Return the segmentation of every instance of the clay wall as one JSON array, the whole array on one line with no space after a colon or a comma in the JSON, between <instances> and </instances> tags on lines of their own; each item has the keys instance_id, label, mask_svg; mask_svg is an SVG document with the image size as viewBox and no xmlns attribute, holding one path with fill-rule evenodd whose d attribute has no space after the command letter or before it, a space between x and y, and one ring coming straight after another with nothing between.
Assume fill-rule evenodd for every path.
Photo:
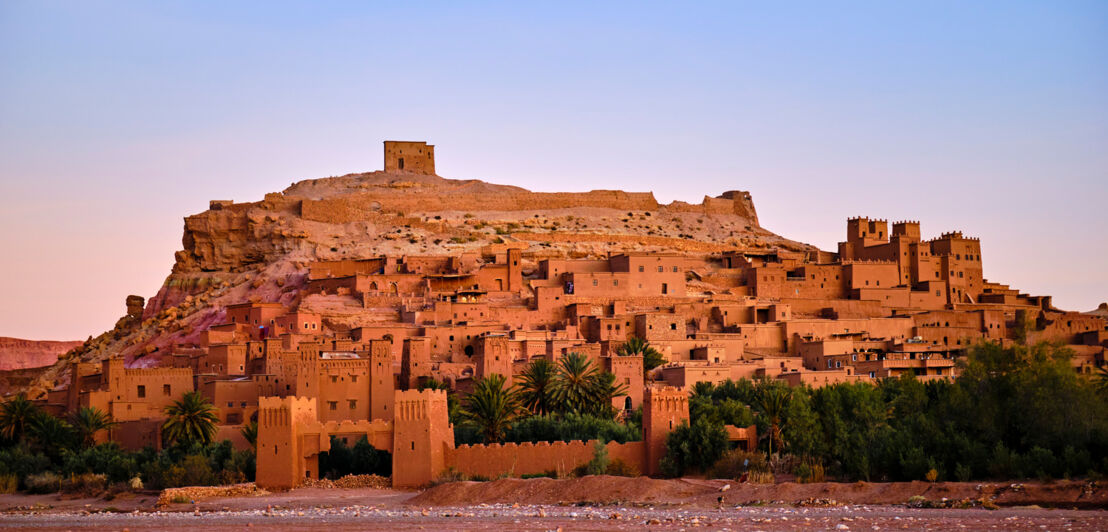
<instances>
[{"instance_id":1,"label":"clay wall","mask_svg":"<svg viewBox=\"0 0 1108 532\"><path fill-rule=\"evenodd\" d=\"M309 264L309 280L314 280L330 278L352 277L358 274L367 275L381 273L386 259L382 257L366 259L327 261L318 261Z\"/></svg>"},{"instance_id":2,"label":"clay wall","mask_svg":"<svg viewBox=\"0 0 1108 532\"><path fill-rule=\"evenodd\" d=\"M570 474L575 468L590 461L595 453L595 440L579 441L567 442L533 442L480 445L461 445L452 450L447 461L448 467L464 474L496 478L504 474L516 476L554 471L563 476ZM621 460L641 472L645 470L643 442L607 442L608 460Z\"/></svg>"},{"instance_id":3,"label":"clay wall","mask_svg":"<svg viewBox=\"0 0 1108 532\"><path fill-rule=\"evenodd\" d=\"M258 386L254 379L248 380L216 380L203 383L199 388L202 395L210 401L216 408L221 422L228 425L240 425L249 421L251 416L257 411L259 392Z\"/></svg>"},{"instance_id":4,"label":"clay wall","mask_svg":"<svg viewBox=\"0 0 1108 532\"><path fill-rule=\"evenodd\" d=\"M666 340L681 340L686 338L687 334L683 316L667 313L650 313L648 314L637 314L634 318L634 336L652 342Z\"/></svg>"},{"instance_id":5,"label":"clay wall","mask_svg":"<svg viewBox=\"0 0 1108 532\"><path fill-rule=\"evenodd\" d=\"M318 364L319 379L317 404L318 418L321 422L370 419L371 402L370 397L371 378L370 371L371 359L338 359L336 360L320 360Z\"/></svg>"}]
</instances>

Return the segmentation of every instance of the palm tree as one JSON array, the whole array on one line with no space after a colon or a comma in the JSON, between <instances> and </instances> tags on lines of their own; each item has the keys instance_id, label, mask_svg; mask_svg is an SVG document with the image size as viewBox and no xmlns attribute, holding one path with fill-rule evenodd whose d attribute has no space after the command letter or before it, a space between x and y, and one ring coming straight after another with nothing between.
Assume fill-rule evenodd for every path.
<instances>
[{"instance_id":1,"label":"palm tree","mask_svg":"<svg viewBox=\"0 0 1108 532\"><path fill-rule=\"evenodd\" d=\"M769 452L772 456L775 441L779 443L778 448L780 450L781 430L781 422L783 414L788 406L792 391L786 386L776 383L772 383L767 380L763 380L759 384L756 400L758 409L764 415L770 426L768 436Z\"/></svg>"},{"instance_id":2,"label":"palm tree","mask_svg":"<svg viewBox=\"0 0 1108 532\"><path fill-rule=\"evenodd\" d=\"M593 403L590 411L596 416L609 418L614 417L616 412L613 403L614 398L627 395L627 386L621 383L616 385L615 379L615 375L607 371L603 371L596 374L592 384L592 389Z\"/></svg>"},{"instance_id":3,"label":"palm tree","mask_svg":"<svg viewBox=\"0 0 1108 532\"><path fill-rule=\"evenodd\" d=\"M555 365L546 359L536 359L526 367L520 376L521 401L523 405L536 415L544 415L553 411L555 404L552 396L557 374L557 369Z\"/></svg>"},{"instance_id":4,"label":"palm tree","mask_svg":"<svg viewBox=\"0 0 1108 532\"><path fill-rule=\"evenodd\" d=\"M520 414L521 406L518 393L514 389L505 386L506 378L499 374L490 374L476 383L473 392L467 397L465 410L467 418L478 426L487 443L501 442L506 431L510 428L512 423Z\"/></svg>"},{"instance_id":5,"label":"palm tree","mask_svg":"<svg viewBox=\"0 0 1108 532\"><path fill-rule=\"evenodd\" d=\"M631 337L618 349L618 355L623 356L643 356L643 362L644 376L657 367L665 363L665 360L661 353L649 344L646 340L636 337Z\"/></svg>"},{"instance_id":6,"label":"palm tree","mask_svg":"<svg viewBox=\"0 0 1108 532\"><path fill-rule=\"evenodd\" d=\"M0 405L0 436L11 441L23 442L31 423L40 414L37 406L27 398L25 393L21 393Z\"/></svg>"},{"instance_id":7,"label":"palm tree","mask_svg":"<svg viewBox=\"0 0 1108 532\"><path fill-rule=\"evenodd\" d=\"M83 447L92 447L95 443L95 435L101 431L110 429L119 424L112 420L111 416L100 409L95 407L82 407L70 414L70 424L76 432Z\"/></svg>"},{"instance_id":8,"label":"palm tree","mask_svg":"<svg viewBox=\"0 0 1108 532\"><path fill-rule=\"evenodd\" d=\"M76 434L71 426L63 420L40 410L29 423L27 427L27 433L33 443L32 448L38 450L52 459L57 459L60 455L62 449L72 448L75 441Z\"/></svg>"},{"instance_id":9,"label":"palm tree","mask_svg":"<svg viewBox=\"0 0 1108 532\"><path fill-rule=\"evenodd\" d=\"M1096 381L1096 387L1104 394L1108 395L1108 366L1097 368Z\"/></svg>"},{"instance_id":10,"label":"palm tree","mask_svg":"<svg viewBox=\"0 0 1108 532\"><path fill-rule=\"evenodd\" d=\"M256 448L258 433L258 421L251 421L243 426L240 431L246 441Z\"/></svg>"},{"instance_id":11,"label":"palm tree","mask_svg":"<svg viewBox=\"0 0 1108 532\"><path fill-rule=\"evenodd\" d=\"M180 399L165 408L166 420L162 426L163 441L169 444L173 443L186 445L196 442L207 444L211 442L217 430L216 426L219 420L215 407L198 392L194 391L187 393Z\"/></svg>"},{"instance_id":12,"label":"palm tree","mask_svg":"<svg viewBox=\"0 0 1108 532\"><path fill-rule=\"evenodd\" d=\"M594 384L597 372L592 363L585 355L572 351L561 358L557 368L557 377L552 392L552 399L560 412L584 413L589 409L594 398Z\"/></svg>"}]
</instances>

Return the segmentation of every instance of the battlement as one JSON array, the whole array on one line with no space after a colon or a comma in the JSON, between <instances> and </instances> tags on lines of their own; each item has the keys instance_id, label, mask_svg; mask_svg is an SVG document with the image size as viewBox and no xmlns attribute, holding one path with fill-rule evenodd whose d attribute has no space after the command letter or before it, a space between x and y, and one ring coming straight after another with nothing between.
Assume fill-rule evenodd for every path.
<instances>
[{"instance_id":1,"label":"battlement","mask_svg":"<svg viewBox=\"0 0 1108 532\"><path fill-rule=\"evenodd\" d=\"M851 217L846 220L849 222L865 222L886 223L889 221L886 219L871 218L863 216L854 216L856 217Z\"/></svg>"},{"instance_id":2,"label":"battlement","mask_svg":"<svg viewBox=\"0 0 1108 532\"><path fill-rule=\"evenodd\" d=\"M192 369L186 368L162 368L128 368L124 369L124 374L129 377L160 377L183 378L191 379L193 375Z\"/></svg>"},{"instance_id":3,"label":"battlement","mask_svg":"<svg viewBox=\"0 0 1108 532\"><path fill-rule=\"evenodd\" d=\"M390 421L377 419L372 421L366 420L355 420L329 421L321 425L325 434L338 434L361 433L371 434L373 433L392 430L392 424Z\"/></svg>"},{"instance_id":4,"label":"battlement","mask_svg":"<svg viewBox=\"0 0 1108 532\"><path fill-rule=\"evenodd\" d=\"M402 421L430 419L432 406L436 403L440 403L443 409L447 405L447 393L443 390L424 389L426 390L404 390L395 392L394 421Z\"/></svg>"},{"instance_id":5,"label":"battlement","mask_svg":"<svg viewBox=\"0 0 1108 532\"><path fill-rule=\"evenodd\" d=\"M932 242L936 241L945 240L959 240L976 241L980 241L980 239L975 237L965 237L962 231L943 232L940 237L931 240Z\"/></svg>"},{"instance_id":6,"label":"battlement","mask_svg":"<svg viewBox=\"0 0 1108 532\"><path fill-rule=\"evenodd\" d=\"M683 389L671 386L647 388L645 392L647 401L651 404L652 410L678 410L685 409L687 412L689 396L687 392Z\"/></svg>"},{"instance_id":7,"label":"battlement","mask_svg":"<svg viewBox=\"0 0 1108 532\"><path fill-rule=\"evenodd\" d=\"M316 399L307 397L288 396L290 397L259 397L258 417L259 427L289 427L295 423L316 422Z\"/></svg>"}]
</instances>

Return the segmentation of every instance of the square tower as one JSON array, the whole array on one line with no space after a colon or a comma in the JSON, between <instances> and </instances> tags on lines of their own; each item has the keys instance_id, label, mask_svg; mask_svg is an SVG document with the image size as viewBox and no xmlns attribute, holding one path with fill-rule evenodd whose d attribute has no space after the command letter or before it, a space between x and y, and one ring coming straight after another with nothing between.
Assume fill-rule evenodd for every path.
<instances>
[{"instance_id":1,"label":"square tower","mask_svg":"<svg viewBox=\"0 0 1108 532\"><path fill-rule=\"evenodd\" d=\"M401 141L384 141L384 171L389 172L403 171L420 174L435 175L434 146L423 142Z\"/></svg>"}]
</instances>

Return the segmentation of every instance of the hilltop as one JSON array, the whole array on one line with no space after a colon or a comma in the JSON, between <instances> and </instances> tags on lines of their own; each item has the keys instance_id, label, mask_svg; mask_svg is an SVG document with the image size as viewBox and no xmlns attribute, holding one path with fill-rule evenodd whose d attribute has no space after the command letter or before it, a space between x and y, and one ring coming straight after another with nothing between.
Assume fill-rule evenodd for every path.
<instances>
[{"instance_id":1,"label":"hilltop","mask_svg":"<svg viewBox=\"0 0 1108 532\"><path fill-rule=\"evenodd\" d=\"M542 258L600 258L623 251L693 252L774 249L816 253L814 247L784 238L760 226L750 193L730 190L696 204L681 202L659 203L652 193L599 190L587 192L543 193L475 180L458 180L397 169L304 180L252 203L213 199L206 211L185 217L181 251L176 252L175 263L159 292L145 303L128 301L128 314L119 320L116 327L77 346L39 376L30 388L37 397L64 381L68 361L96 362L113 355L123 355L133 367L155 367L169 346L194 342L206 328L225 320L224 306L249 301L299 305L308 275L308 265L314 261L365 258L381 255L433 255L516 249L525 251L524 270L534 270ZM327 317L328 302L316 302L314 309ZM340 315L334 324L342 328Z\"/></svg>"}]
</instances>

